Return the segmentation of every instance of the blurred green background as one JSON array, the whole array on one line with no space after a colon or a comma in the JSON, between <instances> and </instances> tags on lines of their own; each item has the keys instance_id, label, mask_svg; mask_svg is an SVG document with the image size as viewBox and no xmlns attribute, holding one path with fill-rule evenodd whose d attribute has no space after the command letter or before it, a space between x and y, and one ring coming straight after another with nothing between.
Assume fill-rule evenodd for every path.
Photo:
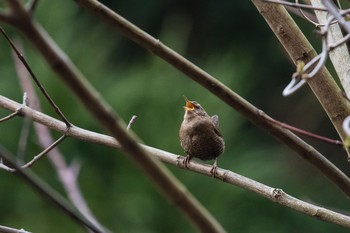
<instances>
[{"instance_id":1,"label":"blurred green background","mask_svg":"<svg viewBox=\"0 0 350 233\"><path fill-rule=\"evenodd\" d=\"M184 95L199 102L210 115L219 114L220 126L226 142L226 151L219 159L219 166L233 171L273 187L277 187L297 198L343 212L348 211L349 200L318 171L301 159L292 151L255 126L203 88L163 61L122 36L117 30L109 26L78 6L72 0L40 0L34 16L126 122L134 115L138 116L133 128L145 144L177 154L183 154L178 138L178 132L183 116ZM294 68L277 40L250 1L159 1L124 0L103 2L127 19L163 42L208 72L259 108L275 118L298 127L337 139L336 133L324 112L307 86L288 98L282 97L282 90L289 82ZM101 223L114 232L146 233L151 232L196 232L192 227L171 204L167 202L137 168L119 151L70 138L58 147L68 161L78 160L82 165L79 181L83 192L91 208ZM289 232L347 232L344 228L320 221L271 202L255 194L201 175L167 165L170 169L220 222L228 232ZM13 174L0 170L0 225L22 228L32 232L84 232L86 231L36 193L26 184ZM34 71L70 121L77 126L100 132L104 132L49 68L40 56L23 37L28 62ZM14 68L10 49L4 39L0 37L0 59L1 95L22 102L22 93ZM0 124L0 143L16 154L20 131L23 120L19 118ZM347 174L350 172L345 153L338 147L306 139ZM55 172L47 160L43 159L31 169L56 189L64 193ZM32 129L26 154L28 160L40 151L35 133ZM314 29L296 18L301 27L318 50L320 44L313 34ZM57 117L45 99L40 95L45 113ZM22 37L16 30L1 23L13 38ZM9 113L0 109L1 117Z\"/></svg>"}]
</instances>

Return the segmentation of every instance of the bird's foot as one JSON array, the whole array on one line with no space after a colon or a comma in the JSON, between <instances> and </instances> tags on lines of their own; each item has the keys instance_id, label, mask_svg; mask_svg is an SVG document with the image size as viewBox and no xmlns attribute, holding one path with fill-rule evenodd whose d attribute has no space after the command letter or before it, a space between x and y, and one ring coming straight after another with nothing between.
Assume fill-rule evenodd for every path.
<instances>
[{"instance_id":1,"label":"bird's foot","mask_svg":"<svg viewBox=\"0 0 350 233\"><path fill-rule=\"evenodd\" d=\"M188 165L191 159L191 157L190 156L186 156L184 160L183 159L183 163L186 169L187 167L188 169Z\"/></svg>"},{"instance_id":2,"label":"bird's foot","mask_svg":"<svg viewBox=\"0 0 350 233\"><path fill-rule=\"evenodd\" d=\"M217 177L217 167L218 169L217 164L217 159L215 159L215 161L210 171L210 173L213 178Z\"/></svg>"}]
</instances>

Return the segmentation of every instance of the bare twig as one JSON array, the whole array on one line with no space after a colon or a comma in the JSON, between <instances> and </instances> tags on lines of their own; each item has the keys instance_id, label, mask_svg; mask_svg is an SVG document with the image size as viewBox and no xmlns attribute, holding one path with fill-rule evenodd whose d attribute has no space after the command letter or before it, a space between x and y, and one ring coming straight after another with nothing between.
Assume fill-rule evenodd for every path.
<instances>
[{"instance_id":1,"label":"bare twig","mask_svg":"<svg viewBox=\"0 0 350 233\"><path fill-rule=\"evenodd\" d=\"M16 229L4 226L0 226L0 232L3 233L32 233L27 231L26 231L23 229Z\"/></svg>"},{"instance_id":2,"label":"bare twig","mask_svg":"<svg viewBox=\"0 0 350 233\"><path fill-rule=\"evenodd\" d=\"M127 126L127 130L129 130L130 129L132 125L135 121L137 117L136 115L133 115L129 122Z\"/></svg>"},{"instance_id":3,"label":"bare twig","mask_svg":"<svg viewBox=\"0 0 350 233\"><path fill-rule=\"evenodd\" d=\"M7 116L0 119L0 123L4 122L13 118L16 116L20 115L21 114L21 110L23 106L27 106L27 94L28 93L24 92L23 99L23 104L16 109L17 110L13 112Z\"/></svg>"},{"instance_id":4,"label":"bare twig","mask_svg":"<svg viewBox=\"0 0 350 233\"><path fill-rule=\"evenodd\" d=\"M24 168L32 167L31 166L54 148L61 142L66 138L66 134L64 135L63 135L54 142L43 151L32 159L31 161L20 167L23 169Z\"/></svg>"},{"instance_id":5,"label":"bare twig","mask_svg":"<svg viewBox=\"0 0 350 233\"><path fill-rule=\"evenodd\" d=\"M24 33L42 54L53 69L59 76L74 92L87 109L91 112L99 123L116 138L120 141L126 154L138 165L168 199L173 203L182 203L176 205L194 226L202 231L225 232L223 228L213 216L195 198L182 184L178 179L174 177L166 167L148 155L126 130L126 125L118 116L107 103L102 100L100 95L91 85L63 52L35 20L31 19L29 14L27 14L18 0L7 0L8 3L12 10L13 15L17 17L17 12L22 12L20 17L16 18L18 20L14 25L24 32Z\"/></svg>"},{"instance_id":6,"label":"bare twig","mask_svg":"<svg viewBox=\"0 0 350 233\"><path fill-rule=\"evenodd\" d=\"M16 173L31 186L40 194L51 201L56 205L66 214L71 217L77 222L81 225L86 227L92 231L98 233L104 233L109 230L102 230L98 228L88 220L80 214L81 213L71 206L62 196L43 181L28 170L21 169L21 167L10 157L13 157L4 148L0 148L0 156L9 164L16 169Z\"/></svg>"},{"instance_id":7,"label":"bare twig","mask_svg":"<svg viewBox=\"0 0 350 233\"><path fill-rule=\"evenodd\" d=\"M348 178L342 179L338 176L338 169L333 166L329 166L328 161L316 151L287 130L279 128L266 119L269 117L256 108L211 76L185 59L181 56L162 44L160 41L155 39L96 1L77 1L86 4L86 7L103 17L110 23L119 27L122 32L138 43L155 53L204 86L231 106L235 108L250 120L273 134L304 158L310 161L333 180L337 180L337 184L343 184L348 182ZM91 93L92 87L83 80L83 76L56 45L43 29L35 22L31 21L19 27L43 55L54 70L74 91L85 105L105 127L108 130L117 138L122 140L120 141L125 147L133 158L144 159L143 152L133 143L129 139L128 134L124 133L125 127L116 124L119 118L110 118L113 113L107 105L101 106L99 96L95 93ZM147 166L149 161L142 160L139 165ZM160 177L158 176L155 182L160 182ZM149 171L155 167L151 166L146 170ZM179 200L178 195L176 200Z\"/></svg>"},{"instance_id":8,"label":"bare twig","mask_svg":"<svg viewBox=\"0 0 350 233\"><path fill-rule=\"evenodd\" d=\"M166 46L159 41L129 22L125 19L102 4L97 1L91 0L75 0L77 3L93 12L109 23L117 28L126 36L135 42L151 51L181 71L213 93L242 114L248 119L258 126L262 127L299 154L303 158L317 167L323 172L325 168L324 159L320 153L316 152L317 156L305 157L310 146L305 143L300 143L300 139L296 137L287 130L277 126L270 121L270 117L238 95L213 77ZM342 128L342 121L350 112L347 101L342 97L341 92L334 81L330 78L330 74L323 68L322 76L318 77L318 84L309 81L320 99L336 128L344 140L344 134ZM293 30L299 29L293 24L293 20L289 18L288 13L281 12L281 6L275 5L276 10L271 10L267 8L262 11L266 14L271 12L276 13L278 17L269 15L271 18L278 21L278 25L274 26L285 39L289 39L294 44L288 44L296 50L294 50L293 59L309 59L310 54L314 54L314 50L307 44L305 40L301 40L298 35L292 34L288 31L291 23ZM332 173L328 166L327 170L328 175ZM335 93L335 95L327 94L327 99L324 93ZM278 27L282 23L287 24L282 26ZM334 105L335 101L339 104ZM264 5L273 5L266 3ZM283 20L287 17L286 21Z\"/></svg>"},{"instance_id":9,"label":"bare twig","mask_svg":"<svg viewBox=\"0 0 350 233\"><path fill-rule=\"evenodd\" d=\"M54 109L55 112L60 116L62 120L66 123L67 127L70 127L71 124L70 123L63 113L58 107L45 89L42 84L41 84L32 70L24 57L18 50L12 41L8 36L2 27L0 25L0 31L3 35L11 47L25 67L34 81Z\"/></svg>"},{"instance_id":10,"label":"bare twig","mask_svg":"<svg viewBox=\"0 0 350 233\"><path fill-rule=\"evenodd\" d=\"M292 126L274 119L271 119L273 122L283 128L285 128L293 132L313 138L321 141L329 143L335 145L339 146L343 146L343 145L342 141L338 140L331 139L317 134L312 133L302 129Z\"/></svg>"},{"instance_id":11,"label":"bare twig","mask_svg":"<svg viewBox=\"0 0 350 233\"><path fill-rule=\"evenodd\" d=\"M77 162L73 162L72 165L68 166L67 163L57 147L52 147L52 150L48 151L48 158L57 173L58 177L64 188L66 192L69 199L86 218L98 228L102 231L105 227L100 224L95 217L88 206L80 190L78 183L78 177L80 166ZM34 109L41 111L40 103L30 79L28 72L24 68L17 56L14 56L14 59L16 67L16 71L22 87L22 90L26 92L30 97L30 102L27 104ZM44 126L38 123L34 123L35 130L40 144L43 149L48 148L53 145L54 145L54 141L48 129ZM23 50L20 42L16 42L16 47ZM25 119L30 120L29 117Z\"/></svg>"},{"instance_id":12,"label":"bare twig","mask_svg":"<svg viewBox=\"0 0 350 233\"><path fill-rule=\"evenodd\" d=\"M228 170L220 168L218 170L218 174L215 178L250 191L283 205L308 215L343 226L350 228L350 219L349 217L297 199L285 193L279 189L270 187ZM82 129L73 125L68 134L69 137L73 137L78 139L111 147L120 149L122 148L119 142L112 137ZM34 110L27 107L23 110L26 117L30 117L34 121L46 125L51 128L60 132L64 132L65 128L65 124L58 120ZM184 157L155 148L146 145L142 145L143 149L147 150L148 153L154 157L164 162L183 168L185 167L179 162L179 158L184 160ZM334 182L350 197L350 183L349 178L333 165L329 162L325 160L326 166L330 166L332 171L337 174L339 182ZM213 176L210 172L211 166L206 164L202 164L196 161L193 161L189 164L187 169L208 176ZM0 106L4 107L9 110L16 108L17 103L0 96ZM308 153L314 153L312 147L309 147ZM182 205L181 201L175 204Z\"/></svg>"},{"instance_id":13,"label":"bare twig","mask_svg":"<svg viewBox=\"0 0 350 233\"><path fill-rule=\"evenodd\" d=\"M66 135L63 135L58 139L51 145L49 146L39 154L33 157L33 159L25 164L20 166L21 169L23 169L31 167L33 165L45 155L60 143L64 138L65 140ZM16 172L16 169L2 166L0 168L4 168L2 169L13 172Z\"/></svg>"},{"instance_id":14,"label":"bare twig","mask_svg":"<svg viewBox=\"0 0 350 233\"><path fill-rule=\"evenodd\" d=\"M19 115L19 111L15 111L17 112L14 112L5 117L4 117L0 119L0 123L4 122L18 115Z\"/></svg>"}]
</instances>

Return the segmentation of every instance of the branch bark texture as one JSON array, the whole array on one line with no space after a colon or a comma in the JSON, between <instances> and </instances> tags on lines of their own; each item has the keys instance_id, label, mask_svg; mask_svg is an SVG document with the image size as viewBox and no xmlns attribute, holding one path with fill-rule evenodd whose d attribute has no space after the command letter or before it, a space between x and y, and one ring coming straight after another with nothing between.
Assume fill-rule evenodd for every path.
<instances>
[{"instance_id":1,"label":"branch bark texture","mask_svg":"<svg viewBox=\"0 0 350 233\"><path fill-rule=\"evenodd\" d=\"M123 150L138 166L150 179L166 198L178 208L196 228L202 232L226 232L220 224L171 172L162 164L157 160L152 157L136 142L135 137L131 132L127 132L125 123L120 118L117 114L103 99L100 95L86 79L65 54L56 44L41 26L32 18L30 14L18 0L8 0L7 2L11 10L11 15L17 17L12 25L18 28L33 44L43 56L51 67L73 92L100 124L118 140ZM176 205L179 201L183 205Z\"/></svg>"},{"instance_id":2,"label":"branch bark texture","mask_svg":"<svg viewBox=\"0 0 350 233\"><path fill-rule=\"evenodd\" d=\"M243 115L245 117L256 125L262 128L284 143L296 152L300 156L305 159L316 167L331 180L343 187L349 187L349 179L345 176L341 177L334 171L339 170L326 159L319 152L289 131L275 124L272 118L259 109L254 106L215 78L180 55L131 23L113 11L97 1L93 0L74 0L80 5L91 11L116 28L127 37L160 57L214 94ZM346 114L347 109L345 103L341 103L339 109L332 111L332 118L336 119L338 125ZM334 104L325 98L326 103L329 108ZM310 50L299 50L299 52L303 51L303 54L310 51ZM340 98L340 101L345 101L344 98ZM337 94L341 94L339 88ZM326 93L330 94L329 89ZM331 99L334 100L334 95ZM347 195L349 195L348 189Z\"/></svg>"},{"instance_id":3,"label":"branch bark texture","mask_svg":"<svg viewBox=\"0 0 350 233\"><path fill-rule=\"evenodd\" d=\"M350 98L350 58L349 51L345 42L329 52L330 58L339 78L345 92L348 98ZM331 25L327 34L329 42L333 44L343 39L343 35L339 24L335 23ZM315 11L317 19L320 24L325 24L327 20L328 12L324 11ZM311 0L312 5L316 7L324 7L321 0Z\"/></svg>"},{"instance_id":4,"label":"branch bark texture","mask_svg":"<svg viewBox=\"0 0 350 233\"><path fill-rule=\"evenodd\" d=\"M297 25L282 5L267 3L261 0L251 0L269 25L271 29L284 47L292 61L296 64L300 60L306 63L316 56L316 52L301 31ZM317 98L333 124L344 143L346 136L342 128L343 121L350 113L349 101L342 95L342 92L326 68L324 66L317 75L313 79L308 79L308 83Z\"/></svg>"},{"instance_id":5,"label":"branch bark texture","mask_svg":"<svg viewBox=\"0 0 350 233\"><path fill-rule=\"evenodd\" d=\"M271 187L228 170L218 168L215 178L244 189L250 191L279 204L290 208L302 213L316 218L325 221L349 228L350 228L350 217L327 209L322 207L305 202L289 195L280 189ZM152 147L145 145L141 145L143 149L147 151L149 155L162 161L184 169L189 169L194 172L212 177L211 170L211 166L193 161L185 168L182 161L185 158L178 155ZM67 136L76 138L87 142L104 145L110 147L120 149L122 148L121 144L112 137L90 131L74 126L71 129L67 134ZM66 129L65 123L40 112L34 110L28 107L23 107L21 114L29 118L52 129L63 133ZM0 97L0 106L12 111L16 110L20 104L1 96ZM178 205L185 205L187 208L186 204L179 199L175 204Z\"/></svg>"}]
</instances>

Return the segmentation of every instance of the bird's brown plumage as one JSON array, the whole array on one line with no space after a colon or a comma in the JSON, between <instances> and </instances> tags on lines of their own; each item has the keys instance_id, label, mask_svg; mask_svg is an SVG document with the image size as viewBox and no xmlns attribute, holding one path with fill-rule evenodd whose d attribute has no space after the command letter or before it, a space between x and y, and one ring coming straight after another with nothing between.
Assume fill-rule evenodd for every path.
<instances>
[{"instance_id":1,"label":"bird's brown plumage","mask_svg":"<svg viewBox=\"0 0 350 233\"><path fill-rule=\"evenodd\" d=\"M217 157L223 153L225 146L223 137L219 131L218 124L218 117L219 116L215 115L211 118L206 112L201 106L201 105L194 101L190 101L185 97L186 102L184 119L181 125L179 133L181 145L187 155L185 162L186 167L189 161L193 156L202 160L210 160L215 159L214 167L216 165L216 161Z\"/></svg>"}]
</instances>

